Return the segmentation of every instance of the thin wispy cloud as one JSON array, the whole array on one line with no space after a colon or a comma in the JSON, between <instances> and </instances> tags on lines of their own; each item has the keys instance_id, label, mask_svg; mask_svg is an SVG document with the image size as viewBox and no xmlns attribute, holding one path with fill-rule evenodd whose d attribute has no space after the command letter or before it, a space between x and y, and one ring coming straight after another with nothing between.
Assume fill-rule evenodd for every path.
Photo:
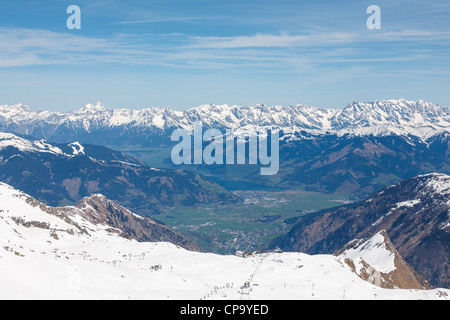
<instances>
[{"instance_id":1,"label":"thin wispy cloud","mask_svg":"<svg viewBox=\"0 0 450 320\"><path fill-rule=\"evenodd\" d=\"M419 40L428 41L437 41L450 39L450 32L439 32L420 30L405 30L399 31L380 32L376 34L370 34L363 32L332 32L316 33L303 35L281 34L259 34L247 36L223 37L214 37L210 36L204 37L191 37L192 43L190 46L196 48L216 48L220 49L239 48L249 48L253 47L268 48L272 47L276 48L325 47L331 47L355 43L360 43L378 41L415 41Z\"/></svg>"},{"instance_id":2,"label":"thin wispy cloud","mask_svg":"<svg viewBox=\"0 0 450 320\"><path fill-rule=\"evenodd\" d=\"M133 24L148 24L153 23L174 22L187 22L192 21L211 20L226 19L229 17L181 17L177 18L169 18L155 19L139 20L135 20L123 21L115 22L114 24L122 25Z\"/></svg>"},{"instance_id":3,"label":"thin wispy cloud","mask_svg":"<svg viewBox=\"0 0 450 320\"><path fill-rule=\"evenodd\" d=\"M0 42L2 45L0 48L0 66L5 67L10 67L28 65L59 64L91 63L104 62L120 62L127 63L132 62L131 58L148 55L148 52L139 48L139 43L131 43L120 37L104 38L81 36L65 33L54 32L46 30L40 30L20 28L0 28Z\"/></svg>"},{"instance_id":4,"label":"thin wispy cloud","mask_svg":"<svg viewBox=\"0 0 450 320\"><path fill-rule=\"evenodd\" d=\"M324 33L322 34L299 35L279 34L259 34L248 36L222 37L192 37L191 39L193 42L191 47L196 48L216 48L220 49L241 48L285 48L292 47L315 46L332 46L336 44L340 44L352 42L356 40L357 36L356 34L348 33Z\"/></svg>"},{"instance_id":5,"label":"thin wispy cloud","mask_svg":"<svg viewBox=\"0 0 450 320\"><path fill-rule=\"evenodd\" d=\"M427 52L410 52L404 55L385 57L362 57L361 53L365 50L363 45L368 42L401 41L408 42L424 38L428 41L436 41L450 37L450 33L409 30L394 32L387 32L374 35L352 32L348 33L340 32L295 35L289 34L257 34L249 36L221 37L184 36L179 34L168 42L165 35L152 35L144 42L141 35L127 34L116 34L107 38L91 37L49 31L20 28L0 28L0 67L8 67L45 64L110 63L167 66L185 68L200 68L241 67L270 69L275 68L288 68L294 66L311 67L316 64L324 63L400 61L408 61L416 59L423 59L433 54L432 48ZM332 52L334 59L329 59Z\"/></svg>"},{"instance_id":6,"label":"thin wispy cloud","mask_svg":"<svg viewBox=\"0 0 450 320\"><path fill-rule=\"evenodd\" d=\"M395 95L408 96L412 99L436 96L448 100L447 89L450 71L450 26L448 22L449 3L445 0L425 2L419 0L377 1L382 11L382 30L368 30L366 26L368 2L354 1L274 1L184 0L156 1L77 0L82 12L82 29L69 31L64 24L68 16L65 9L58 0L38 0L18 6L14 2L2 4L0 27L0 70L5 79L0 79L0 98L23 101L24 84L27 79L41 79L47 74L47 82L35 81L26 90L31 98L34 94L42 95L42 101L51 100L45 93L49 88L59 87L59 91L52 93L79 101L90 91L94 100L106 99L96 95L101 92L111 101L125 101L132 94L136 101L146 103L149 96L162 105L170 104L181 105L201 103L205 101L242 104L255 102L276 103L303 103L306 96L312 104L335 104L337 95L341 99L337 104L342 105L356 98L355 92L375 97ZM81 94L77 96L66 88L67 74L72 74L73 84ZM7 81L5 77L13 77L16 81ZM182 94L173 94L174 88Z\"/></svg>"}]
</instances>

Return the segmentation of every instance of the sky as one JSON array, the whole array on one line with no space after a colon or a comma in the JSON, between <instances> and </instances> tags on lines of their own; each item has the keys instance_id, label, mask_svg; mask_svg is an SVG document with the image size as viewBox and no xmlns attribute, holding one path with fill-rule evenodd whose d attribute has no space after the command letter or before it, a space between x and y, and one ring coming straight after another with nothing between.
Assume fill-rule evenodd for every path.
<instances>
[{"instance_id":1,"label":"sky","mask_svg":"<svg viewBox=\"0 0 450 320\"><path fill-rule=\"evenodd\" d=\"M142 108L163 106L181 110L205 104L252 105L292 105L301 104L340 109L353 101L368 101L390 99L424 100L446 106L450 106L450 2L446 0L418 1L366 0L294 0L149 0L145 1L93 0L0 0L0 105L27 104L34 110L69 111L99 101L109 108ZM81 10L81 30L67 28L67 7L77 5ZM366 23L371 15L366 10L371 5L378 5L381 11L381 29L370 30Z\"/></svg>"}]
</instances>

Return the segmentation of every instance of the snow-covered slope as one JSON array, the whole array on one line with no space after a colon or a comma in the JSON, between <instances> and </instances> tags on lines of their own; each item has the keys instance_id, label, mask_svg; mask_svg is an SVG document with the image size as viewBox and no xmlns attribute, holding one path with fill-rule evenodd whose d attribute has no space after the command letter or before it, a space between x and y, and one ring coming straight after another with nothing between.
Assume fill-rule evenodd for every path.
<instances>
[{"instance_id":1,"label":"snow-covered slope","mask_svg":"<svg viewBox=\"0 0 450 320\"><path fill-rule=\"evenodd\" d=\"M335 253L354 239L364 239L371 238L381 231L385 230L402 257L424 278L433 286L449 287L448 260L450 256L449 238L450 212L450 175L434 173L419 176L406 180L377 192L364 201L357 202L347 206L328 209L313 215L300 217L290 232L277 239L272 243L272 247L277 246L286 251L300 251L313 254L320 253ZM374 254L373 258L364 254L363 258L369 264L389 275L392 265L391 260L378 260ZM359 249L366 248L378 247L369 243L352 252L356 254L353 258L365 252ZM378 251L369 250L372 255ZM375 245L381 242L375 240ZM383 245L379 249L387 246Z\"/></svg>"},{"instance_id":2,"label":"snow-covered slope","mask_svg":"<svg viewBox=\"0 0 450 320\"><path fill-rule=\"evenodd\" d=\"M0 185L0 298L7 299L247 299L447 299L450 291L442 289L425 291L411 290L390 290L377 287L361 279L340 258L329 255L314 256L298 253L272 253L256 254L248 259L187 251L169 243L140 243L122 238L105 225L95 224L84 218L77 208L69 207L64 210L46 207L24 194L4 184Z\"/></svg>"},{"instance_id":3,"label":"snow-covered slope","mask_svg":"<svg viewBox=\"0 0 450 320\"><path fill-rule=\"evenodd\" d=\"M15 153L21 152L39 154L49 154L63 158L72 158L76 156L87 156L92 160L118 162L126 163L133 166L140 166L144 164L137 160L127 156L125 156L120 153L104 147L92 145L85 145L78 142L74 142L67 144L61 144L51 143L43 139L39 140L36 140L28 138L23 138L11 133L0 132L0 153L8 149L15 150Z\"/></svg>"},{"instance_id":4,"label":"snow-covered slope","mask_svg":"<svg viewBox=\"0 0 450 320\"><path fill-rule=\"evenodd\" d=\"M413 270L413 269L403 258L396 249L389 238L386 231L382 230L369 239L358 240L354 240L345 247L339 257L348 265L363 279L380 287L386 288L419 289L423 289L430 288L429 284Z\"/></svg>"},{"instance_id":5,"label":"snow-covered slope","mask_svg":"<svg viewBox=\"0 0 450 320\"><path fill-rule=\"evenodd\" d=\"M394 253L390 252L388 248L387 244L385 240L385 233L379 232L373 237L369 240L357 244L350 248L345 252L344 256L358 263L364 261L373 267L380 272L385 273L389 273L395 271L395 257Z\"/></svg>"},{"instance_id":6,"label":"snow-covered slope","mask_svg":"<svg viewBox=\"0 0 450 320\"><path fill-rule=\"evenodd\" d=\"M101 240L115 235L124 238L141 242L169 241L188 249L200 251L200 247L190 239L147 217L138 216L115 202L99 194L84 198L74 206L64 207L52 207L44 205L28 195L0 182L0 218L7 216L19 227L42 229L47 232L52 239L57 240L67 237L77 236L86 237L94 241Z\"/></svg>"},{"instance_id":7,"label":"snow-covered slope","mask_svg":"<svg viewBox=\"0 0 450 320\"><path fill-rule=\"evenodd\" d=\"M115 128L121 128L126 131L137 128L163 132L168 129L179 128L192 129L195 122L201 120L206 127L238 129L250 133L269 128L280 129L287 133L297 133L304 131L313 134L334 134L375 135L379 136L391 134L411 135L426 139L443 132L449 132L450 124L450 109L422 101L414 101L400 100L388 100L365 103L354 102L342 109L326 109L302 105L290 106L274 106L268 107L263 105L249 106L204 105L182 112L166 108L149 108L141 110L118 109L111 110L98 103L94 105L90 104L75 112L63 113L45 111L33 112L26 106L21 104L13 106L0 106L0 126L7 130L22 134L31 134L44 133L46 138L56 132L60 134L68 130L87 132L100 131Z\"/></svg>"},{"instance_id":8,"label":"snow-covered slope","mask_svg":"<svg viewBox=\"0 0 450 320\"><path fill-rule=\"evenodd\" d=\"M64 154L61 149L55 146L48 143L44 140L36 140L34 141L21 138L13 134L0 132L0 150L4 149L8 147L12 147L16 148L21 151L36 152L46 152L60 155Z\"/></svg>"}]
</instances>

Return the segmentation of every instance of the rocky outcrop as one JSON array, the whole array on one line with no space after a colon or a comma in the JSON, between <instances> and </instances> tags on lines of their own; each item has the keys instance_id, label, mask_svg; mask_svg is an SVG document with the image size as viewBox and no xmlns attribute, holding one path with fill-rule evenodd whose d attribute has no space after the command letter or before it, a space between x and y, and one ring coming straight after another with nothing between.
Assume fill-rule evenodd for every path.
<instances>
[{"instance_id":1,"label":"rocky outcrop","mask_svg":"<svg viewBox=\"0 0 450 320\"><path fill-rule=\"evenodd\" d=\"M336 254L362 279L380 287L388 289L418 289L416 290L430 289L431 287L403 258L392 243L384 229L370 239L354 240L348 244Z\"/></svg>"},{"instance_id":2,"label":"rocky outcrop","mask_svg":"<svg viewBox=\"0 0 450 320\"><path fill-rule=\"evenodd\" d=\"M110 227L109 231L117 233L124 238L136 240L140 242L156 242L158 241L169 242L192 251L202 251L201 247L185 236L180 234L148 217L142 217L135 214L111 200L100 194L97 194L83 199L74 206L81 211L82 217L94 224L106 225Z\"/></svg>"},{"instance_id":3,"label":"rocky outcrop","mask_svg":"<svg viewBox=\"0 0 450 320\"><path fill-rule=\"evenodd\" d=\"M64 234L94 237L99 230L127 239L142 242L168 242L191 251L203 251L201 247L192 240L159 223L152 219L139 216L102 195L98 194L82 199L76 206L52 207L45 205L28 195L0 182L0 208L4 208L1 201L10 202L7 197L13 198L17 203L14 209L21 210L28 212L31 207L42 215L31 215L27 217L17 216L10 216L11 220L17 225L30 229L34 228L48 230L49 234L53 240L59 240L59 236ZM9 210L0 209L0 213L6 215L10 214Z\"/></svg>"},{"instance_id":4,"label":"rocky outcrop","mask_svg":"<svg viewBox=\"0 0 450 320\"><path fill-rule=\"evenodd\" d=\"M274 241L271 246L280 248L285 251L298 251L313 254L333 253L354 239L369 238L382 230L386 231L398 251L411 266L433 286L450 287L449 259L450 255L450 221L449 217L450 207L450 176L439 174L430 174L411 179L385 189L375 194L365 201L323 211L300 218L290 232Z\"/></svg>"}]
</instances>

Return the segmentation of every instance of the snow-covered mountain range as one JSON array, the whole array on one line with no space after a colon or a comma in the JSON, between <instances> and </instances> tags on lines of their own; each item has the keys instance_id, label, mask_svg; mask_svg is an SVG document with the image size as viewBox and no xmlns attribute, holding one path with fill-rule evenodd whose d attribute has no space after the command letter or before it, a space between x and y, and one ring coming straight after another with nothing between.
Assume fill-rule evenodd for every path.
<instances>
[{"instance_id":1,"label":"snow-covered mountain range","mask_svg":"<svg viewBox=\"0 0 450 320\"><path fill-rule=\"evenodd\" d=\"M140 110L120 109L107 109L100 103L93 105L89 104L77 111L64 113L44 111L34 112L28 107L22 104L11 106L0 106L0 129L20 134L49 139L55 137L60 139L67 136L76 137L88 133L119 130L123 135L128 131L171 133L165 131L175 128L184 128L191 131L195 122L201 120L205 126L219 129L228 128L249 133L267 129L279 129L286 133L298 133L303 131L313 134L335 134L372 135L381 136L393 134L400 135L412 135L425 140L437 134L450 131L450 107L443 107L424 101L408 101L403 99L378 101L364 103L354 102L342 109L326 109L302 105L290 106L266 106L262 105L250 106L204 105L184 111L178 111L168 108L149 108Z\"/></svg>"},{"instance_id":2,"label":"snow-covered mountain range","mask_svg":"<svg viewBox=\"0 0 450 320\"><path fill-rule=\"evenodd\" d=\"M411 287L401 282L390 282L397 289L385 289L384 282L374 281L373 275L385 275L393 281L399 273L404 277L415 277L406 269L398 268L397 261L384 236L378 235L338 256L327 255L313 256L301 253L280 253L270 252L255 254L247 258L243 258L188 251L167 242L151 243L127 239L123 224L112 224L107 221L117 216L113 211L106 212L91 204L108 202L102 197L97 195L76 207L54 208L46 206L5 184L0 184L0 269L0 299L215 299L422 299L448 299L450 291L445 289L424 290L420 287ZM364 262L373 278L365 278L352 267L349 259L355 263ZM115 207L136 224L142 219L123 208Z\"/></svg>"}]
</instances>

